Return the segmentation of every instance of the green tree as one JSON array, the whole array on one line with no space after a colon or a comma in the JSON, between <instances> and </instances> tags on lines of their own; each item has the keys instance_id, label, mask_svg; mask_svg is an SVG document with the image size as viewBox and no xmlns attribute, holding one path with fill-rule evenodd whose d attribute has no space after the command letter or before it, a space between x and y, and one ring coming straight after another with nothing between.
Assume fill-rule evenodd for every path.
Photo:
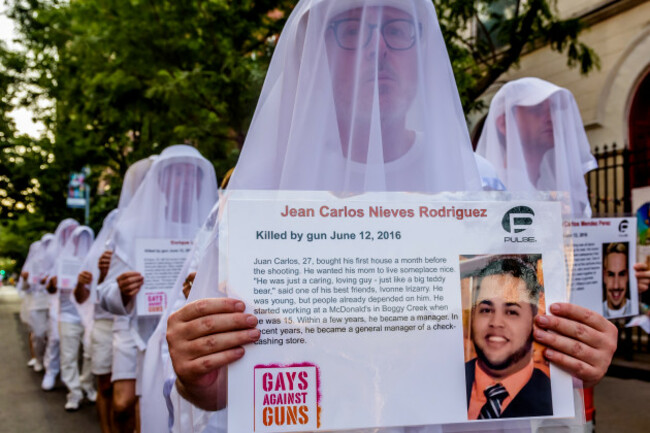
<instances>
[{"instance_id":1,"label":"green tree","mask_svg":"<svg viewBox=\"0 0 650 433\"><path fill-rule=\"evenodd\" d=\"M481 107L479 97L503 74L516 65L524 52L549 44L553 50L566 55L568 67L579 67L582 74L586 74L595 67L599 67L599 58L592 49L579 40L579 35L584 26L579 19L561 19L556 12L557 0L457 0L453 1L433 0L452 63L463 105L466 113Z\"/></svg>"},{"instance_id":2,"label":"green tree","mask_svg":"<svg viewBox=\"0 0 650 433\"><path fill-rule=\"evenodd\" d=\"M278 34L296 0L160 0L149 2L134 0L4 0L17 27L22 48L13 52L0 46L0 202L0 223L10 232L27 229L26 240L34 240L67 215L82 219L82 212L65 208L65 196L69 173L87 166L91 169L90 183L92 192L91 225L97 231L104 216L116 205L124 173L130 164L173 143L192 143L214 163L219 177L235 164L245 137ZM555 9L556 0L434 0L466 112L480 107L479 96L520 58L524 51L545 44L566 55L569 66L578 66L585 74L599 62L596 55L577 38L582 27L578 20L560 20ZM17 136L6 114L15 106L29 107L46 127L47 134L38 140Z\"/></svg>"}]
</instances>

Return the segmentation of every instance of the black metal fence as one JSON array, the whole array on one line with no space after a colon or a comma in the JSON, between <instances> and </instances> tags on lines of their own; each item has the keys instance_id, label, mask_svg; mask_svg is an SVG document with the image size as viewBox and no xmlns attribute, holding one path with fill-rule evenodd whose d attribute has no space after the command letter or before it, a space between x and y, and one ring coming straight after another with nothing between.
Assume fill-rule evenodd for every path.
<instances>
[{"instance_id":1,"label":"black metal fence","mask_svg":"<svg viewBox=\"0 0 650 433\"><path fill-rule=\"evenodd\" d=\"M650 186L650 141L647 146L631 150L623 146L618 147L616 143L595 148L594 155L598 162L598 168L588 173L586 178L593 214L597 216L617 216L630 215L632 211L631 192L633 188Z\"/></svg>"}]
</instances>

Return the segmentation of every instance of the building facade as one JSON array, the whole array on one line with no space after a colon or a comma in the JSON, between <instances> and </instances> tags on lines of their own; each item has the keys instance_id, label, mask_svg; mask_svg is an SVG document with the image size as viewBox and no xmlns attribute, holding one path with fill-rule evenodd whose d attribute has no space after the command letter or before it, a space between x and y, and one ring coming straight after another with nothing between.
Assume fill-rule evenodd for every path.
<instances>
[{"instance_id":1,"label":"building facade","mask_svg":"<svg viewBox=\"0 0 650 433\"><path fill-rule=\"evenodd\" d=\"M596 51L601 61L601 70L594 69L588 76L582 76L577 68L568 68L566 56L544 47L528 53L521 58L519 66L506 73L484 96L488 101L504 82L523 77L537 77L567 88L575 95L592 148L617 143L619 148L626 147L633 149L650 146L650 0L558 0L557 7L561 18L580 17L588 26L581 35L581 40ZM481 116L472 119L476 122Z\"/></svg>"}]
</instances>

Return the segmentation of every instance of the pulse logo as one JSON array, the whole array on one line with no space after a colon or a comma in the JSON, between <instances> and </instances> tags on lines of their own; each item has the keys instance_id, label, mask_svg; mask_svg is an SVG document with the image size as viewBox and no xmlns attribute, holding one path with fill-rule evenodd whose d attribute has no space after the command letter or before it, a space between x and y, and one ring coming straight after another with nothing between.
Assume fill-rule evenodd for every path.
<instances>
[{"instance_id":1,"label":"pulse logo","mask_svg":"<svg viewBox=\"0 0 650 433\"><path fill-rule=\"evenodd\" d=\"M619 224L618 229L620 233L625 233L629 227L629 223L628 220L622 220Z\"/></svg>"},{"instance_id":2,"label":"pulse logo","mask_svg":"<svg viewBox=\"0 0 650 433\"><path fill-rule=\"evenodd\" d=\"M502 220L502 226L505 231L512 234L517 234L526 231L533 223L533 219L535 215L534 211L530 207L524 206L518 206L509 210L504 216ZM508 237L504 237L504 242L509 243L533 243L537 240L533 237L527 237L512 236Z\"/></svg>"}]
</instances>

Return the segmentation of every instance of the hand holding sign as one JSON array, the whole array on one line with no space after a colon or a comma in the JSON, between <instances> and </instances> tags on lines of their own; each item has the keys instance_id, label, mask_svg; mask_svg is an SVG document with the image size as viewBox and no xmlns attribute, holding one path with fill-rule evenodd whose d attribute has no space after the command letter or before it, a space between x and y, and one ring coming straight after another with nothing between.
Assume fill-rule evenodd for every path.
<instances>
[{"instance_id":1,"label":"hand holding sign","mask_svg":"<svg viewBox=\"0 0 650 433\"><path fill-rule=\"evenodd\" d=\"M637 280L637 285L639 294L643 293L648 290L650 283L650 271L646 263L634 263L635 276Z\"/></svg>"},{"instance_id":2,"label":"hand holding sign","mask_svg":"<svg viewBox=\"0 0 650 433\"><path fill-rule=\"evenodd\" d=\"M129 304L133 298L138 293L144 282L143 276L138 272L133 271L129 271L124 273L117 277L116 281L120 290L123 303L125 306Z\"/></svg>"},{"instance_id":3,"label":"hand holding sign","mask_svg":"<svg viewBox=\"0 0 650 433\"><path fill-rule=\"evenodd\" d=\"M583 381L584 387L593 387L603 378L610 364L617 345L618 332L616 327L601 315L581 306L564 303L557 303L550 306L551 311L554 315L541 315L536 318L536 323L541 329L536 329L534 335L536 340L548 347L545 352L545 358L562 368L573 376Z\"/></svg>"},{"instance_id":4,"label":"hand holding sign","mask_svg":"<svg viewBox=\"0 0 650 433\"><path fill-rule=\"evenodd\" d=\"M258 320L255 316L243 313L245 306L243 302L227 298L207 298L190 303L171 315L168 320L167 337L170 355L177 375L177 387L182 396L202 409L214 411L222 408L226 403L226 374L222 368L244 356L243 345L257 341L261 332L255 328Z\"/></svg>"},{"instance_id":5,"label":"hand holding sign","mask_svg":"<svg viewBox=\"0 0 650 433\"><path fill-rule=\"evenodd\" d=\"M98 283L101 283L105 278L107 274L109 269L112 256L112 251L107 250L101 255L98 261L98 266L100 273Z\"/></svg>"}]
</instances>

